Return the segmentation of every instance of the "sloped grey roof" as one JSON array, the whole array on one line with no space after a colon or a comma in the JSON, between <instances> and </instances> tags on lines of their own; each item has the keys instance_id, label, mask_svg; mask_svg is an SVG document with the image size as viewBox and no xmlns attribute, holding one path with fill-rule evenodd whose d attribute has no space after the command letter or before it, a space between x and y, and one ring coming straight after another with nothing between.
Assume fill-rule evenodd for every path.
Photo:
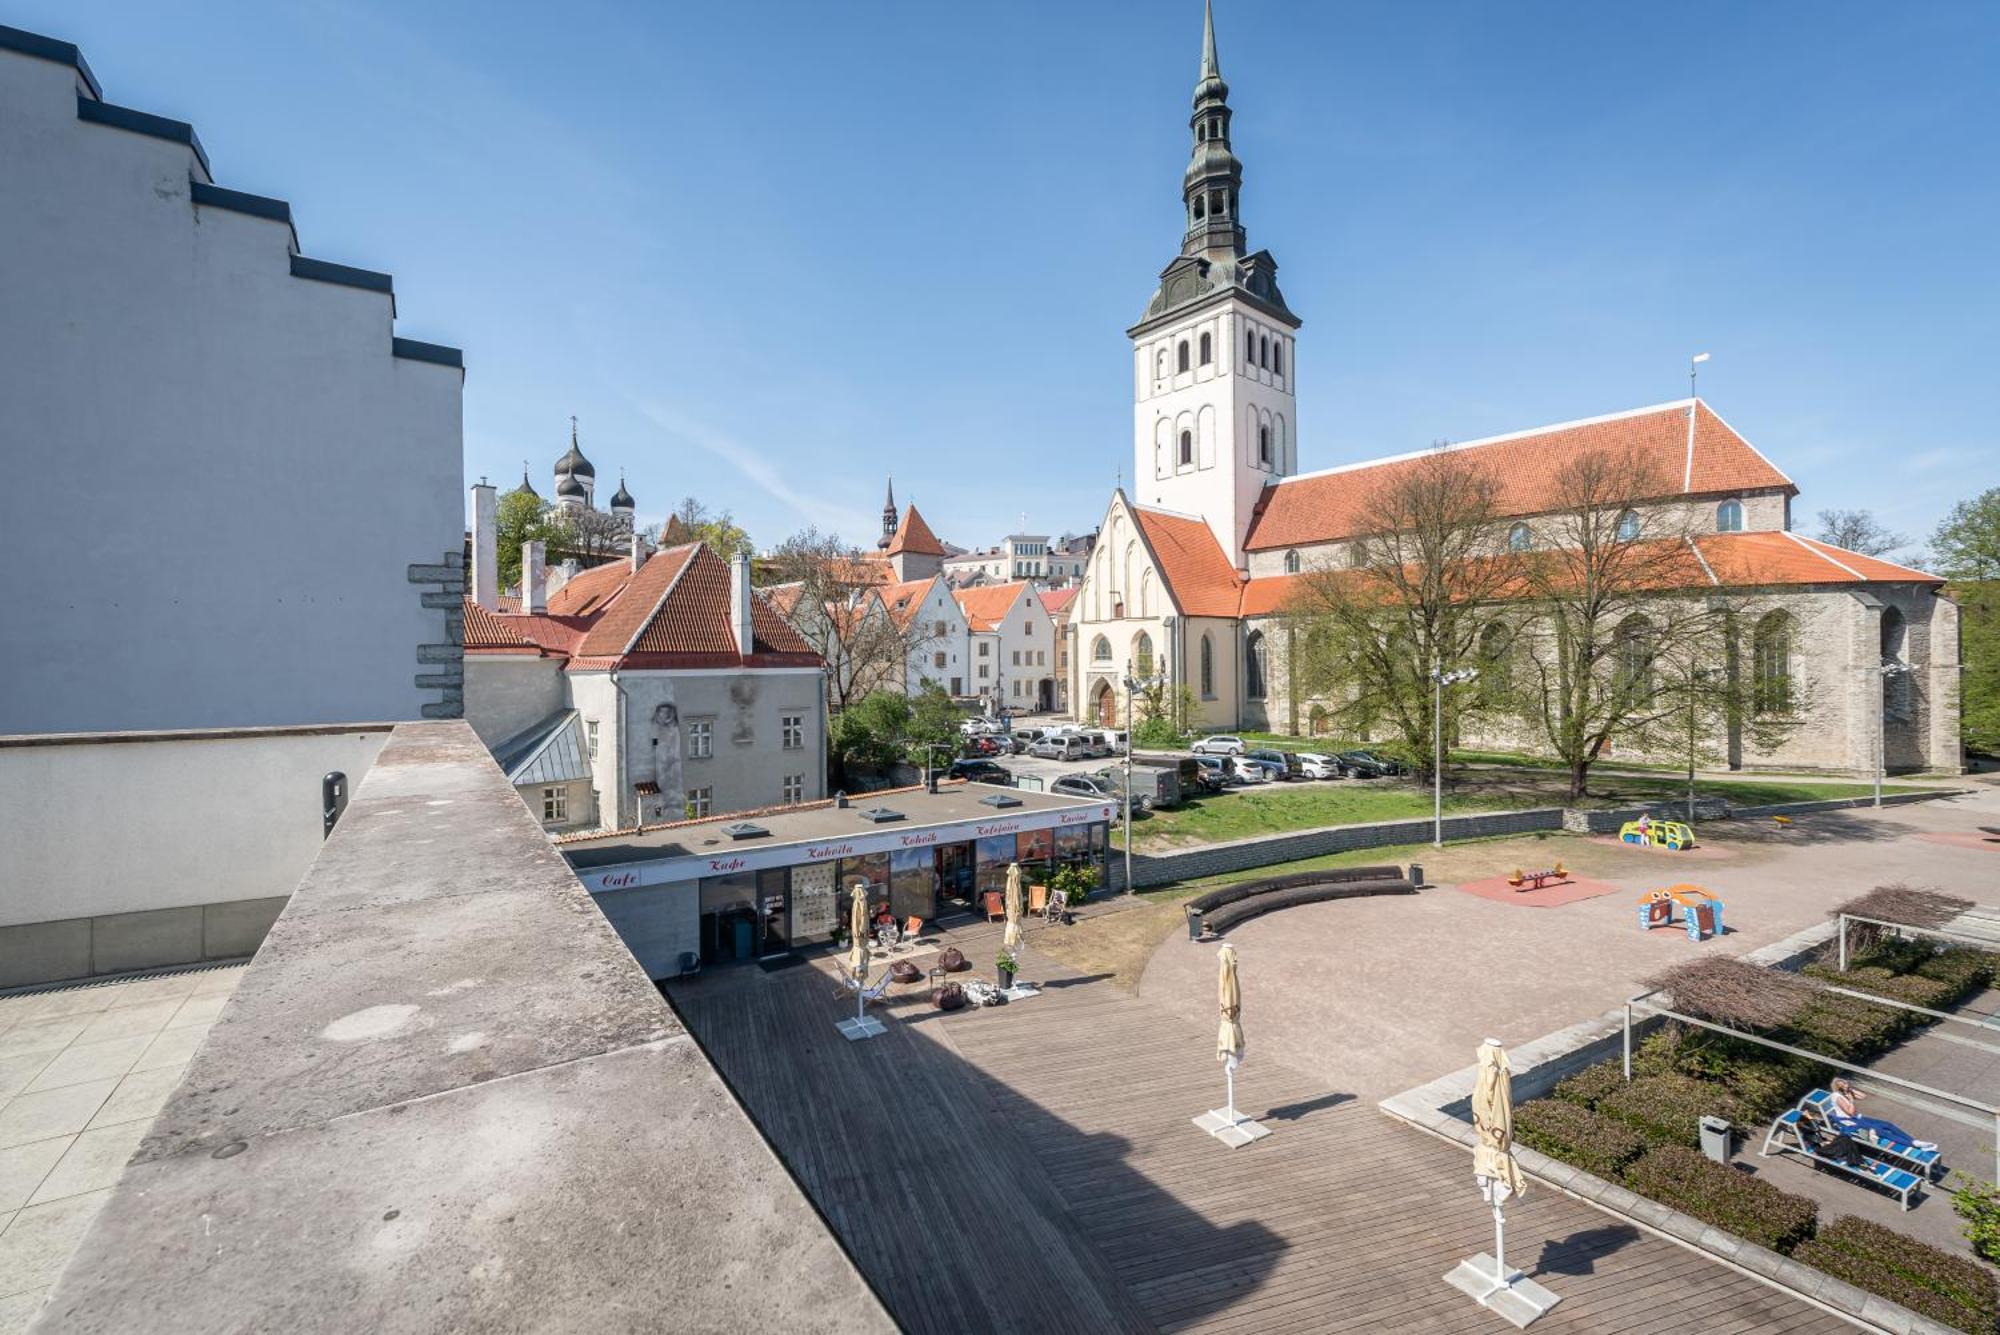
<instances>
[{"instance_id":1,"label":"sloped grey roof","mask_svg":"<svg viewBox=\"0 0 2000 1335\"><path fill-rule=\"evenodd\" d=\"M494 749L495 758L513 785L550 784L591 778L590 765L579 714L574 710L564 710Z\"/></svg>"}]
</instances>

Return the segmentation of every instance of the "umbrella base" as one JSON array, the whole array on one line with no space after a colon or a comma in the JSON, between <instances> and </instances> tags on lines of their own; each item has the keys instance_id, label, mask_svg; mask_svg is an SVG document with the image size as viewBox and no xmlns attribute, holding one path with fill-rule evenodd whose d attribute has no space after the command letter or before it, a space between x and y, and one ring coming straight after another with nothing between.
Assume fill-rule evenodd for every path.
<instances>
[{"instance_id":1,"label":"umbrella base","mask_svg":"<svg viewBox=\"0 0 2000 1335\"><path fill-rule=\"evenodd\" d=\"M1266 1138L1271 1131L1254 1120L1232 1110L1209 1110L1211 1111L1191 1119L1195 1125L1232 1149Z\"/></svg>"},{"instance_id":2,"label":"umbrella base","mask_svg":"<svg viewBox=\"0 0 2000 1335\"><path fill-rule=\"evenodd\" d=\"M1505 1282L1497 1278L1497 1264L1489 1254L1481 1253L1461 1263L1445 1276L1445 1280L1518 1328L1525 1328L1561 1301L1560 1297L1509 1266Z\"/></svg>"},{"instance_id":3,"label":"umbrella base","mask_svg":"<svg viewBox=\"0 0 2000 1335\"><path fill-rule=\"evenodd\" d=\"M1041 995L1040 988L1032 984L1018 983L1001 990L1001 994L1007 997L1010 1002L1019 1001L1034 998Z\"/></svg>"},{"instance_id":4,"label":"umbrella base","mask_svg":"<svg viewBox=\"0 0 2000 1335\"><path fill-rule=\"evenodd\" d=\"M873 1017L861 1016L844 1019L837 1022L836 1026L843 1036L851 1041L855 1041L875 1037L885 1032L885 1026Z\"/></svg>"}]
</instances>

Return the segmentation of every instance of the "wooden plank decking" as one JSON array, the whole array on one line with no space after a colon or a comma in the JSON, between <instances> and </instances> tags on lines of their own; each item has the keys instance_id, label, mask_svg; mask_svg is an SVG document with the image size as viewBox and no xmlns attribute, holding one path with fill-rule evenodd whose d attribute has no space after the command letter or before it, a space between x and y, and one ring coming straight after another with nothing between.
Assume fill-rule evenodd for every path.
<instances>
[{"instance_id":1,"label":"wooden plank decking","mask_svg":"<svg viewBox=\"0 0 2000 1335\"><path fill-rule=\"evenodd\" d=\"M1469 1156L1289 1069L1256 1046L1255 1016L1248 1016L1249 1059L1238 1081L1238 1106L1264 1118L1275 1134L1245 1149L1227 1150L1191 1126L1190 1118L1223 1100L1211 1033L1029 951L1026 974L1049 985L1039 999L943 1016L924 1005L921 984L882 1009L887 1034L851 1045L832 1026L845 1011L820 963L769 974L746 968L668 985L669 997L901 1324L920 1335L982 1331L1511 1331L1442 1281L1457 1260L1492 1247L1491 1224L1471 1181ZM1844 1321L1543 1187L1509 1212L1508 1256L1565 1299L1536 1331L1622 1332L1851 1330ZM980 975L988 976L997 928L953 933Z\"/></svg>"}]
</instances>

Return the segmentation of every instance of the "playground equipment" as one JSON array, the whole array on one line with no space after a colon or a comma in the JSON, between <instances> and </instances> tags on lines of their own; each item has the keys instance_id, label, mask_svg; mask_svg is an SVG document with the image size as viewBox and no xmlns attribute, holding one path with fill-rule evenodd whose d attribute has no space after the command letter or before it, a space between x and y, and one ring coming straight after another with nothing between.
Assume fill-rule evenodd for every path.
<instances>
[{"instance_id":1,"label":"playground equipment","mask_svg":"<svg viewBox=\"0 0 2000 1335\"><path fill-rule=\"evenodd\" d=\"M1552 869L1529 871L1517 868L1508 879L1508 884L1518 890L1537 890L1551 884L1558 884L1568 881L1570 875L1559 860Z\"/></svg>"},{"instance_id":2,"label":"playground equipment","mask_svg":"<svg viewBox=\"0 0 2000 1335\"><path fill-rule=\"evenodd\" d=\"M1683 925L1689 940L1697 942L1723 931L1723 902L1701 887L1684 883L1667 888L1653 890L1639 902L1639 924L1643 931L1659 926Z\"/></svg>"},{"instance_id":3,"label":"playground equipment","mask_svg":"<svg viewBox=\"0 0 2000 1335\"><path fill-rule=\"evenodd\" d=\"M1692 828L1680 821L1643 819L1623 824L1620 831L1620 841L1630 844L1664 847L1674 852L1695 846L1695 837Z\"/></svg>"}]
</instances>

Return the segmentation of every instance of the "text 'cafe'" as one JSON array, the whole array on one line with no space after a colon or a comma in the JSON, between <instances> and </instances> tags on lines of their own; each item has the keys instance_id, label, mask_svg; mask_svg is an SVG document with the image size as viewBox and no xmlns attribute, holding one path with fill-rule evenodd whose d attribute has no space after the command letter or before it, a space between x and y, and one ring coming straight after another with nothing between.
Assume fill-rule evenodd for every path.
<instances>
[{"instance_id":1,"label":"text 'cafe'","mask_svg":"<svg viewBox=\"0 0 2000 1335\"><path fill-rule=\"evenodd\" d=\"M885 907L899 921L970 911L987 891L1003 891L1009 865L1020 863L1025 883L1042 883L1062 866L1087 866L1106 884L1113 803L977 784L945 783L936 790L898 790L768 811L610 833L567 835L557 845L611 923L653 979L672 977L695 968L779 956L832 940L856 881L866 885L871 918Z\"/></svg>"}]
</instances>

